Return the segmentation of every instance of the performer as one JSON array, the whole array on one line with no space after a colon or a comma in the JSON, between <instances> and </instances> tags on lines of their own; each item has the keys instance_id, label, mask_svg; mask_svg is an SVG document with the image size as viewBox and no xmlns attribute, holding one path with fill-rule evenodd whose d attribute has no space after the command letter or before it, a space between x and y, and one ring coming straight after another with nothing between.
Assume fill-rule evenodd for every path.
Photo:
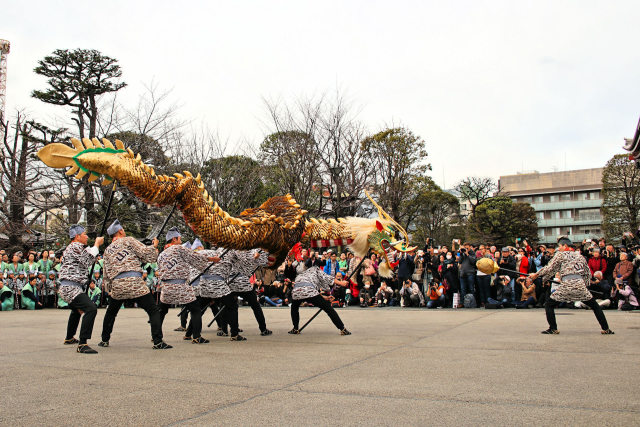
<instances>
[{"instance_id":1,"label":"performer","mask_svg":"<svg viewBox=\"0 0 640 427\"><path fill-rule=\"evenodd\" d=\"M236 250L229 253L231 264L230 282L229 286L233 292L235 296L239 296L244 300L248 302L251 307L259 327L261 336L271 335L272 331L267 329L264 315L253 286L250 282L250 279L257 267L269 265L268 253L258 250L242 251ZM223 333L226 332L226 324L222 328Z\"/></svg>"},{"instance_id":2,"label":"performer","mask_svg":"<svg viewBox=\"0 0 640 427\"><path fill-rule=\"evenodd\" d=\"M97 307L83 290L84 283L87 278L87 273L98 252L105 239L101 236L97 237L93 247L86 247L88 237L83 227L79 225L72 225L69 230L69 235L71 242L63 252L61 269L59 275L60 284L59 291L59 297L66 302L71 310L69 317L66 337L63 343L69 345L78 343L77 353L94 354L98 352L87 345L87 340L91 338L94 323L97 311ZM83 312L79 341L74 337Z\"/></svg>"},{"instance_id":3,"label":"performer","mask_svg":"<svg viewBox=\"0 0 640 427\"><path fill-rule=\"evenodd\" d=\"M590 270L584 257L577 251L573 251L571 239L561 236L558 240L558 246L551 261L537 272L528 276L533 280L540 276L545 280L552 279L556 273L560 273L561 281L556 290L551 293L550 297L545 304L546 317L550 327L541 334L559 334L553 309L562 302L568 302L581 301L592 309L602 329L601 334L613 334L614 332L610 330L605 316L601 308L587 288L587 284L590 283Z\"/></svg>"},{"instance_id":4,"label":"performer","mask_svg":"<svg viewBox=\"0 0 640 427\"><path fill-rule=\"evenodd\" d=\"M339 316L329 301L331 297L320 295L320 291L324 292L329 291L332 283L335 283L335 278L325 273L319 268L315 266L308 269L297 276L292 293L291 315L293 328L288 334L299 334L299 307L302 302L307 301L326 312L334 324L340 331L341 335L352 335L345 327Z\"/></svg>"},{"instance_id":5,"label":"performer","mask_svg":"<svg viewBox=\"0 0 640 427\"><path fill-rule=\"evenodd\" d=\"M146 246L132 237L128 237L120 223L117 219L108 227L107 232L113 239L111 244L105 249L103 266L104 282L108 288L111 297L104 317L102 333L102 340L98 345L102 347L108 347L110 338L117 315L122 305L126 302L136 303L138 307L143 308L148 315L153 343L153 349L168 349L173 347L164 342L159 311L142 276L141 264L156 261L158 254L157 250L158 240L154 238L152 246Z\"/></svg>"},{"instance_id":6,"label":"performer","mask_svg":"<svg viewBox=\"0 0 640 427\"><path fill-rule=\"evenodd\" d=\"M162 282L162 286L160 299L161 303L161 320L162 322L171 304L180 305L184 304L191 315L192 331L192 343L199 344L207 343L210 341L201 337L202 324L200 307L196 299L195 291L188 281L190 274L190 265L202 271L209 266L209 261L220 262L220 257L208 257L181 246L181 234L174 226L166 234L167 245L165 250L158 256L158 276Z\"/></svg>"},{"instance_id":7,"label":"performer","mask_svg":"<svg viewBox=\"0 0 640 427\"><path fill-rule=\"evenodd\" d=\"M209 306L212 301L217 301L216 306L224 307L223 316L230 326L231 332L231 341L246 341L245 337L239 335L238 322L238 312L237 299L233 295L227 280L232 267L231 251L221 258L221 255L224 250L220 248L213 250L204 250L201 242L197 238L191 246L200 254L211 258L214 257L220 258L220 261L214 265L204 274L200 277L198 289L199 295L199 304L201 308ZM185 335L185 339L190 339L192 332L192 322L190 322ZM215 317L216 312L212 309Z\"/></svg>"}]
</instances>

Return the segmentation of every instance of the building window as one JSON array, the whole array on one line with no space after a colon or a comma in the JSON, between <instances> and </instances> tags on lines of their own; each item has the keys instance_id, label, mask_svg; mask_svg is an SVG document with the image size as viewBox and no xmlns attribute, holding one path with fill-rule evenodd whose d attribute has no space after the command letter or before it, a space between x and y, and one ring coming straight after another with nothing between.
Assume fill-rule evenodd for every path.
<instances>
[{"instance_id":1,"label":"building window","mask_svg":"<svg viewBox=\"0 0 640 427\"><path fill-rule=\"evenodd\" d=\"M571 201L571 194L569 193L564 193L566 194L561 194L559 198L560 198L560 201Z\"/></svg>"},{"instance_id":2,"label":"building window","mask_svg":"<svg viewBox=\"0 0 640 427\"><path fill-rule=\"evenodd\" d=\"M552 202L558 202L559 200L559 196L557 194L553 194L549 196L549 201Z\"/></svg>"},{"instance_id":3,"label":"building window","mask_svg":"<svg viewBox=\"0 0 640 427\"><path fill-rule=\"evenodd\" d=\"M579 192L581 193L576 193L576 200L581 201L587 200L588 196L588 193L584 192Z\"/></svg>"},{"instance_id":4,"label":"building window","mask_svg":"<svg viewBox=\"0 0 640 427\"><path fill-rule=\"evenodd\" d=\"M536 196L534 197L533 198L533 203L543 203L544 199L544 197L542 196Z\"/></svg>"},{"instance_id":5,"label":"building window","mask_svg":"<svg viewBox=\"0 0 640 427\"><path fill-rule=\"evenodd\" d=\"M560 212L561 214L561 218L570 218L572 217L571 212L571 210L564 210Z\"/></svg>"},{"instance_id":6,"label":"building window","mask_svg":"<svg viewBox=\"0 0 640 427\"><path fill-rule=\"evenodd\" d=\"M601 220L601 216L600 209L595 208L597 209L584 209L580 210L577 212L580 220L592 220L597 221Z\"/></svg>"},{"instance_id":7,"label":"building window","mask_svg":"<svg viewBox=\"0 0 640 427\"><path fill-rule=\"evenodd\" d=\"M540 237L544 237L545 235L545 229L541 228L539 229L538 230L538 236Z\"/></svg>"},{"instance_id":8,"label":"building window","mask_svg":"<svg viewBox=\"0 0 640 427\"><path fill-rule=\"evenodd\" d=\"M550 211L549 214L549 218L552 219L559 219L560 217L560 211Z\"/></svg>"},{"instance_id":9,"label":"building window","mask_svg":"<svg viewBox=\"0 0 640 427\"><path fill-rule=\"evenodd\" d=\"M593 200L597 200L600 199L600 193L599 191L597 192L590 192L589 195L589 199Z\"/></svg>"},{"instance_id":10,"label":"building window","mask_svg":"<svg viewBox=\"0 0 640 427\"><path fill-rule=\"evenodd\" d=\"M544 212L540 211L541 212L536 212L536 217L540 220L544 220L544 218L545 220L544 215L545 217Z\"/></svg>"}]
</instances>

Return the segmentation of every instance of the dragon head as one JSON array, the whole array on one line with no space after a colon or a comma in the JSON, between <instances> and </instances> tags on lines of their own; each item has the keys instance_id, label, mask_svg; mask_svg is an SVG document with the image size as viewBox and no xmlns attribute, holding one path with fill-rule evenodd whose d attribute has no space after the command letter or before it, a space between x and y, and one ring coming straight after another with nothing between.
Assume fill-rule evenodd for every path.
<instances>
[{"instance_id":1,"label":"dragon head","mask_svg":"<svg viewBox=\"0 0 640 427\"><path fill-rule=\"evenodd\" d=\"M353 240L350 247L356 255L363 257L370 251L376 254L380 260L378 272L383 277L390 277L394 268L397 266L398 262L391 261L390 256L393 252L411 252L415 250L416 246L408 246L409 240L407 232L394 220L386 213L382 207L373 200L368 192L364 191L367 197L378 210L378 219L360 218L348 218L348 224Z\"/></svg>"}]
</instances>

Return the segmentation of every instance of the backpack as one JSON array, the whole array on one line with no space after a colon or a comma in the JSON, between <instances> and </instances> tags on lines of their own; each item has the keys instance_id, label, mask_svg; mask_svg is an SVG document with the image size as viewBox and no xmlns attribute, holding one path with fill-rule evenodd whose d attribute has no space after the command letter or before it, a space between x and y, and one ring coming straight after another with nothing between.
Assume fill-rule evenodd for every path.
<instances>
[{"instance_id":1,"label":"backpack","mask_svg":"<svg viewBox=\"0 0 640 427\"><path fill-rule=\"evenodd\" d=\"M477 306L475 296L472 294L466 294L464 297L464 303L463 303L465 308L476 308Z\"/></svg>"}]
</instances>

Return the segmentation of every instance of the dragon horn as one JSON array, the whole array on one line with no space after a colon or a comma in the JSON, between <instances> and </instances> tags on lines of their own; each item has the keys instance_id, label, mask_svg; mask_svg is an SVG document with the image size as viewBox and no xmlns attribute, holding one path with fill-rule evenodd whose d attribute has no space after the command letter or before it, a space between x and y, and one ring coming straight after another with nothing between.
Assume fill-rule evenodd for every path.
<instances>
[{"instance_id":1,"label":"dragon horn","mask_svg":"<svg viewBox=\"0 0 640 427\"><path fill-rule=\"evenodd\" d=\"M388 221L397 228L400 233L404 236L406 242L408 243L410 239L409 238L407 233L402 226L399 225L394 219L390 217L378 203L371 197L369 193L365 189L365 194L367 197L377 209L380 217Z\"/></svg>"}]
</instances>

